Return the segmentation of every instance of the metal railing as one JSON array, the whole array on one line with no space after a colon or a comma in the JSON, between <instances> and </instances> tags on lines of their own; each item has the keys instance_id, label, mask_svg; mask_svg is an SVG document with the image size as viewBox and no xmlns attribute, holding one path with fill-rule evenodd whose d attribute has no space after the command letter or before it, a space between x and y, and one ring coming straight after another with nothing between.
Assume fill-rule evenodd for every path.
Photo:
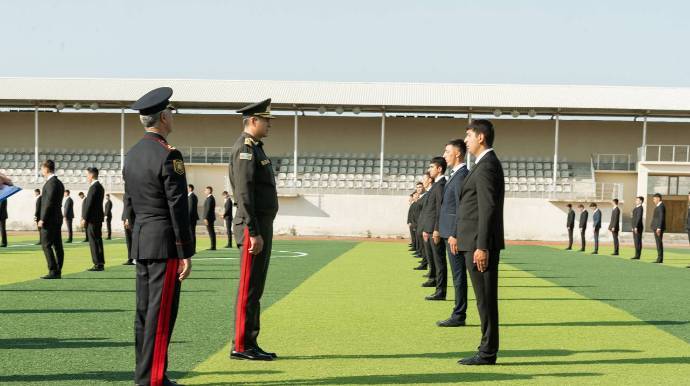
<instances>
[{"instance_id":1,"label":"metal railing","mask_svg":"<svg viewBox=\"0 0 690 386\"><path fill-rule=\"evenodd\" d=\"M593 154L592 159L593 165L595 170L616 171L633 171L637 168L631 154Z\"/></svg>"},{"instance_id":2,"label":"metal railing","mask_svg":"<svg viewBox=\"0 0 690 386\"><path fill-rule=\"evenodd\" d=\"M640 162L686 162L690 162L690 145L648 145L638 148L638 158Z\"/></svg>"},{"instance_id":3,"label":"metal railing","mask_svg":"<svg viewBox=\"0 0 690 386\"><path fill-rule=\"evenodd\" d=\"M207 163L211 164L218 163L228 163L232 147L179 147L178 149L182 154L186 163Z\"/></svg>"},{"instance_id":4,"label":"metal railing","mask_svg":"<svg viewBox=\"0 0 690 386\"><path fill-rule=\"evenodd\" d=\"M580 184L575 183L571 184L557 184L555 188L551 185L545 186L543 190L539 188L534 189L528 185L525 189L517 191L507 189L505 193L505 197L510 198L538 198L554 200L585 201L608 201L616 198L621 199L623 196L623 184L615 183L604 183Z\"/></svg>"}]
</instances>

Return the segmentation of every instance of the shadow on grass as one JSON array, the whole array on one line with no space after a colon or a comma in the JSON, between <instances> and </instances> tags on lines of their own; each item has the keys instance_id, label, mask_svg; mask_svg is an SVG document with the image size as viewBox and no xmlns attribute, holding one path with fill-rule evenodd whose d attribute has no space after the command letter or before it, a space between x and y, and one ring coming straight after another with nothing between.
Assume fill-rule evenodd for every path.
<instances>
[{"instance_id":1,"label":"shadow on grass","mask_svg":"<svg viewBox=\"0 0 690 386\"><path fill-rule=\"evenodd\" d=\"M686 325L690 324L690 321L648 321L633 320L629 321L585 321L563 322L552 322L530 323L501 323L501 326L510 327L606 327L617 326L622 327L643 326L648 325L659 326Z\"/></svg>"},{"instance_id":2,"label":"shadow on grass","mask_svg":"<svg viewBox=\"0 0 690 386\"><path fill-rule=\"evenodd\" d=\"M134 310L114 309L0 309L0 314L68 314L91 313L106 313L125 312L129 312Z\"/></svg>"},{"instance_id":3,"label":"shadow on grass","mask_svg":"<svg viewBox=\"0 0 690 386\"><path fill-rule=\"evenodd\" d=\"M133 371L87 371L80 373L42 374L28 374L0 375L0 383L7 383L14 382L18 383L29 382L59 382L72 381L76 384L84 384L83 381L110 381L120 381L124 382L129 381L133 381ZM201 373L195 372L182 373L170 372L169 374L171 378L176 378L183 374L188 377L203 375L237 376L246 375L265 375L282 373L281 371L271 370L245 370L243 371L230 371L208 372ZM98 384L90 382L88 384Z\"/></svg>"},{"instance_id":4,"label":"shadow on grass","mask_svg":"<svg viewBox=\"0 0 690 386\"><path fill-rule=\"evenodd\" d=\"M284 360L312 360L335 359L454 359L458 360L473 355L475 352L433 352L431 353L413 353L391 354L335 354L295 356L280 356ZM618 353L638 353L642 352L638 350L618 349L575 350L559 349L534 349L532 350L501 350L499 353L499 358L508 357L518 358L527 357L552 357L569 356L579 354Z\"/></svg>"},{"instance_id":5,"label":"shadow on grass","mask_svg":"<svg viewBox=\"0 0 690 386\"><path fill-rule=\"evenodd\" d=\"M98 348L121 347L134 347L134 342L118 342L108 341L107 338L16 338L12 339L0 339L0 349L51 349L74 348Z\"/></svg>"}]
</instances>

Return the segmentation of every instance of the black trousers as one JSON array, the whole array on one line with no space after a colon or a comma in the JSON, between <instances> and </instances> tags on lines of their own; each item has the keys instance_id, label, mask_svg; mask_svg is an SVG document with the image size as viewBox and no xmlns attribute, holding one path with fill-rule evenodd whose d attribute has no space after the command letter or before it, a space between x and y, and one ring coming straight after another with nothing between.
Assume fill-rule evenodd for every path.
<instances>
[{"instance_id":1,"label":"black trousers","mask_svg":"<svg viewBox=\"0 0 690 386\"><path fill-rule=\"evenodd\" d=\"M216 235L214 225L214 221L208 221L208 225L206 227L208 233L210 238L211 244L211 249L216 249Z\"/></svg>"},{"instance_id":2,"label":"black trousers","mask_svg":"<svg viewBox=\"0 0 690 386\"><path fill-rule=\"evenodd\" d=\"M227 218L225 219L224 219L226 231L227 240L227 244L226 247L232 247L232 237L233 239L232 232L232 218Z\"/></svg>"},{"instance_id":3,"label":"black trousers","mask_svg":"<svg viewBox=\"0 0 690 386\"><path fill-rule=\"evenodd\" d=\"M165 260L139 260L136 265L136 295L135 334L135 356L136 364L134 380L136 384L147 385L161 385L168 363L168 347L175 323L178 311L181 284L178 278L177 270L180 263L180 259L169 259Z\"/></svg>"},{"instance_id":4,"label":"black trousers","mask_svg":"<svg viewBox=\"0 0 690 386\"><path fill-rule=\"evenodd\" d=\"M434 295L439 295L445 297L447 292L447 269L446 250L446 246L443 239L440 239L438 244L434 243L433 238L429 240L432 249L435 272L436 288Z\"/></svg>"},{"instance_id":5,"label":"black trousers","mask_svg":"<svg viewBox=\"0 0 690 386\"><path fill-rule=\"evenodd\" d=\"M595 228L593 232L594 236L594 252L598 252L599 246L599 234L600 228Z\"/></svg>"},{"instance_id":6,"label":"black trousers","mask_svg":"<svg viewBox=\"0 0 690 386\"><path fill-rule=\"evenodd\" d=\"M234 231L238 247L241 247L240 275L235 308L235 317L233 343L233 350L241 352L251 348L258 348L258 337L260 330L260 301L264 291L271 254L273 233L273 223L274 217L259 217L259 233L265 242L262 251L256 255L250 255L249 250L249 233L247 227L241 224L235 227Z\"/></svg>"},{"instance_id":7,"label":"black trousers","mask_svg":"<svg viewBox=\"0 0 690 386\"><path fill-rule=\"evenodd\" d=\"M124 230L126 242L127 250L127 261L130 262L134 259L131 258L132 235L132 230L133 224L130 224L130 228L129 229L125 228Z\"/></svg>"},{"instance_id":8,"label":"black trousers","mask_svg":"<svg viewBox=\"0 0 690 386\"><path fill-rule=\"evenodd\" d=\"M422 265L426 267L427 265L427 261L425 257L425 246L423 240L423 236L421 231L422 230L418 228L417 227L415 237L416 235L416 252L417 256L423 259Z\"/></svg>"},{"instance_id":9,"label":"black trousers","mask_svg":"<svg viewBox=\"0 0 690 386\"><path fill-rule=\"evenodd\" d=\"M657 250L657 260L655 261L662 262L663 262L664 254L663 237L664 233L662 230L658 236L655 229L654 234Z\"/></svg>"},{"instance_id":10,"label":"black trousers","mask_svg":"<svg viewBox=\"0 0 690 386\"><path fill-rule=\"evenodd\" d=\"M573 244L573 228L568 227L568 237L569 239L568 248L571 249Z\"/></svg>"},{"instance_id":11,"label":"black trousers","mask_svg":"<svg viewBox=\"0 0 690 386\"><path fill-rule=\"evenodd\" d=\"M581 246L581 250L584 251L586 246L586 237L585 239L586 228L580 228Z\"/></svg>"},{"instance_id":12,"label":"black trousers","mask_svg":"<svg viewBox=\"0 0 690 386\"><path fill-rule=\"evenodd\" d=\"M416 232L415 228L411 225L409 226L410 236L410 243L412 248L416 250L416 240L417 240L416 236Z\"/></svg>"},{"instance_id":13,"label":"black trousers","mask_svg":"<svg viewBox=\"0 0 690 386\"><path fill-rule=\"evenodd\" d=\"M452 274L455 297L455 301L451 317L451 319L459 321L466 321L467 301L468 303L467 296L468 289L467 282L467 275L465 259L461 252L457 254L453 254L448 243L448 239L443 239L446 248L448 260L450 264Z\"/></svg>"},{"instance_id":14,"label":"black trousers","mask_svg":"<svg viewBox=\"0 0 690 386\"><path fill-rule=\"evenodd\" d=\"M93 264L96 266L102 266L105 264L104 257L104 252L102 236L102 223L87 223L86 229L86 233L88 238Z\"/></svg>"},{"instance_id":15,"label":"black trousers","mask_svg":"<svg viewBox=\"0 0 690 386\"><path fill-rule=\"evenodd\" d=\"M464 254L465 261L474 290L478 311L480 317L482 337L480 345L478 348L479 355L483 358L496 358L499 347L499 326L498 303L498 268L500 256L500 251L489 251L489 263L486 271L480 273L473 262L473 257L474 251L465 251Z\"/></svg>"},{"instance_id":16,"label":"black trousers","mask_svg":"<svg viewBox=\"0 0 690 386\"><path fill-rule=\"evenodd\" d=\"M4 220L0 220L0 246L5 247L8 245L7 236L6 223L6 219L2 219Z\"/></svg>"},{"instance_id":17,"label":"black trousers","mask_svg":"<svg viewBox=\"0 0 690 386\"><path fill-rule=\"evenodd\" d=\"M687 232L688 234L688 238L690 244L690 230L688 230Z\"/></svg>"},{"instance_id":18,"label":"black trousers","mask_svg":"<svg viewBox=\"0 0 690 386\"><path fill-rule=\"evenodd\" d=\"M190 226L191 233L193 246L194 246L194 250L196 251L196 221L191 221Z\"/></svg>"},{"instance_id":19,"label":"black trousers","mask_svg":"<svg viewBox=\"0 0 690 386\"><path fill-rule=\"evenodd\" d=\"M68 235L67 242L70 243L73 241L73 219L66 218L65 221L66 226Z\"/></svg>"},{"instance_id":20,"label":"black trousers","mask_svg":"<svg viewBox=\"0 0 690 386\"><path fill-rule=\"evenodd\" d=\"M614 248L614 253L617 254L619 253L619 245L620 247L619 240L619 231L611 231L613 240Z\"/></svg>"},{"instance_id":21,"label":"black trousers","mask_svg":"<svg viewBox=\"0 0 690 386\"><path fill-rule=\"evenodd\" d=\"M42 247L46 260L48 268L50 274L60 275L64 260L64 253L61 234L60 225L56 225L55 227L45 227L40 228L40 238Z\"/></svg>"},{"instance_id":22,"label":"black trousers","mask_svg":"<svg viewBox=\"0 0 690 386\"><path fill-rule=\"evenodd\" d=\"M425 253L425 257L428 268L429 280L436 281L436 270L434 258L434 249L432 245L433 242L430 236L429 239L425 241L423 241L424 245Z\"/></svg>"},{"instance_id":23,"label":"black trousers","mask_svg":"<svg viewBox=\"0 0 690 386\"><path fill-rule=\"evenodd\" d=\"M635 248L635 256L633 257L640 258L642 249L642 230L638 230L637 232L633 232L633 236Z\"/></svg>"},{"instance_id":24,"label":"black trousers","mask_svg":"<svg viewBox=\"0 0 690 386\"><path fill-rule=\"evenodd\" d=\"M112 220L112 217L106 217L107 234L107 238L109 241L112 237L112 228L111 224Z\"/></svg>"}]
</instances>

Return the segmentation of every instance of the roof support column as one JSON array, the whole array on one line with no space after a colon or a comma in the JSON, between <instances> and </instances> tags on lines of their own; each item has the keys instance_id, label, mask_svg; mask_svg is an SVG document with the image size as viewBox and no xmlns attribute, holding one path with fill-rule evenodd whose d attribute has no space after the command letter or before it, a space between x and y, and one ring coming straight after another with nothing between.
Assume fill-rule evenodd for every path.
<instances>
[{"instance_id":1,"label":"roof support column","mask_svg":"<svg viewBox=\"0 0 690 386\"><path fill-rule=\"evenodd\" d=\"M125 127L125 117L124 108L125 107L121 108L120 131L120 157L121 155L120 163L121 173L123 172L124 168L124 149Z\"/></svg>"},{"instance_id":2,"label":"roof support column","mask_svg":"<svg viewBox=\"0 0 690 386\"><path fill-rule=\"evenodd\" d=\"M383 185L384 167L385 133L385 124L386 118L385 111L383 111L381 117L381 126L380 155L379 182L381 187Z\"/></svg>"},{"instance_id":3,"label":"roof support column","mask_svg":"<svg viewBox=\"0 0 690 386\"><path fill-rule=\"evenodd\" d=\"M35 174L36 182L38 182L39 174L39 125L38 106L35 106L34 117L34 154L35 170Z\"/></svg>"},{"instance_id":4,"label":"roof support column","mask_svg":"<svg viewBox=\"0 0 690 386\"><path fill-rule=\"evenodd\" d=\"M557 192L556 191L556 186L558 174L558 160L559 138L559 126L560 118L559 120L560 115L556 113L555 118L555 127L554 150L553 173L552 183L553 185L553 193Z\"/></svg>"},{"instance_id":5,"label":"roof support column","mask_svg":"<svg viewBox=\"0 0 690 386\"><path fill-rule=\"evenodd\" d=\"M646 155L647 135L647 117L646 114L643 118L642 135L642 153L641 155L645 161L646 159Z\"/></svg>"},{"instance_id":6,"label":"roof support column","mask_svg":"<svg viewBox=\"0 0 690 386\"><path fill-rule=\"evenodd\" d=\"M298 143L299 121L299 112L296 108L294 118L294 137L293 160L293 178L294 186L297 187L297 181L298 159Z\"/></svg>"}]
</instances>

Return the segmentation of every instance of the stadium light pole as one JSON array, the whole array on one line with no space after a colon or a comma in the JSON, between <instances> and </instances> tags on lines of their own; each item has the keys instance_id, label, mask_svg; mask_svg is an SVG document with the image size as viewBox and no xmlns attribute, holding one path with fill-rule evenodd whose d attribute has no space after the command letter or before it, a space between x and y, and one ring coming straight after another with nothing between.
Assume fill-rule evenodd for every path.
<instances>
[{"instance_id":1,"label":"stadium light pole","mask_svg":"<svg viewBox=\"0 0 690 386\"><path fill-rule=\"evenodd\" d=\"M297 187L297 181L298 159L298 141L299 119L299 113L297 109L295 109L294 122L294 139L293 160L294 165L293 170L293 176L294 186Z\"/></svg>"},{"instance_id":2,"label":"stadium light pole","mask_svg":"<svg viewBox=\"0 0 690 386\"><path fill-rule=\"evenodd\" d=\"M558 170L558 156L559 134L559 130L560 114L557 113L555 116L555 130L554 151L553 174L552 184L553 188L553 193L557 192L556 191L556 185Z\"/></svg>"},{"instance_id":3,"label":"stadium light pole","mask_svg":"<svg viewBox=\"0 0 690 386\"><path fill-rule=\"evenodd\" d=\"M120 151L121 159L120 163L121 173L123 172L124 166L124 149L125 127L125 118L124 107L121 108L120 130L120 140L121 144Z\"/></svg>"},{"instance_id":4,"label":"stadium light pole","mask_svg":"<svg viewBox=\"0 0 690 386\"><path fill-rule=\"evenodd\" d=\"M35 169L35 174L36 180L38 183L39 171L39 154L38 156L39 148L39 123L38 110L38 106L35 106L34 117L34 124L35 146L34 150L35 154L34 153Z\"/></svg>"},{"instance_id":5,"label":"stadium light pole","mask_svg":"<svg viewBox=\"0 0 690 386\"><path fill-rule=\"evenodd\" d=\"M385 145L385 123L386 119L385 110L381 114L381 132L380 153L380 157L379 186L381 187L383 184L384 159Z\"/></svg>"}]
</instances>

